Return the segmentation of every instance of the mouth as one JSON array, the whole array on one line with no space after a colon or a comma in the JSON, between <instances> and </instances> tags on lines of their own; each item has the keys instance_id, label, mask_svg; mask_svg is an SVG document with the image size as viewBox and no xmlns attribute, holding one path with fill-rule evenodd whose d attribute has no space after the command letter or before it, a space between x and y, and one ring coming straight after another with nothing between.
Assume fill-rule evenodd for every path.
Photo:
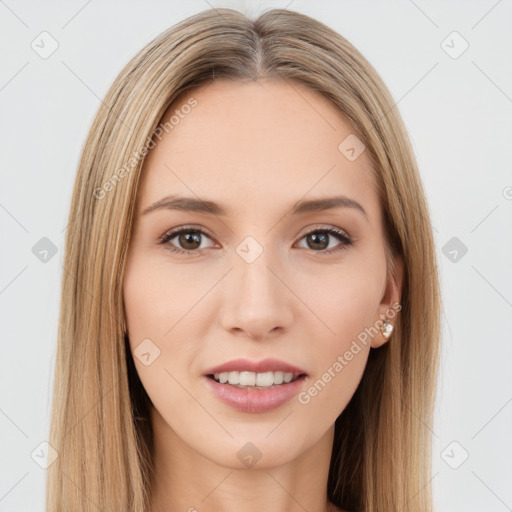
<instances>
[{"instance_id":1,"label":"mouth","mask_svg":"<svg viewBox=\"0 0 512 512\"><path fill-rule=\"evenodd\" d=\"M297 373L278 371L257 372L241 371L210 373L203 375L203 379L209 390L222 402L231 408L244 413L266 413L285 405L298 395L307 383L308 376L303 373Z\"/></svg>"},{"instance_id":2,"label":"mouth","mask_svg":"<svg viewBox=\"0 0 512 512\"><path fill-rule=\"evenodd\" d=\"M229 372L222 372L205 375L210 379L218 383L242 389L265 390L274 388L294 382L302 377L306 377L306 373L297 373L278 371L270 371L257 373L248 371L231 371Z\"/></svg>"}]
</instances>

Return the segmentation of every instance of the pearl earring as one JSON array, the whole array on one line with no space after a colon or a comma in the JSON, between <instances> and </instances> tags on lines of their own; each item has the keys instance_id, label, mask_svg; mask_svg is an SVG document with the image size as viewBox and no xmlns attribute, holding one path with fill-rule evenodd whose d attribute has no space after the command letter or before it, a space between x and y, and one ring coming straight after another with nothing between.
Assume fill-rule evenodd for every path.
<instances>
[{"instance_id":1,"label":"pearl earring","mask_svg":"<svg viewBox=\"0 0 512 512\"><path fill-rule=\"evenodd\" d=\"M381 328L382 333L384 337L384 338L388 339L390 337L393 330L393 325L392 325L386 320L385 320Z\"/></svg>"}]
</instances>

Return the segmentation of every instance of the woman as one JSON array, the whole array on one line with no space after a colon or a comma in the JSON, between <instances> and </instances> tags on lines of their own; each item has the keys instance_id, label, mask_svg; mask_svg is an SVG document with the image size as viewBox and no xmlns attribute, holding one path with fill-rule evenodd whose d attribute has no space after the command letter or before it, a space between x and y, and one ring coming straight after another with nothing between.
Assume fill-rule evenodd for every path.
<instances>
[{"instance_id":1,"label":"woman","mask_svg":"<svg viewBox=\"0 0 512 512\"><path fill-rule=\"evenodd\" d=\"M373 68L347 40L316 20L292 11L273 9L252 20L231 9L210 9L184 20L155 39L124 68L103 101L86 141L74 189L67 239L50 444L60 453L49 472L47 510L127 510L145 512L230 510L319 511L431 511L430 436L438 362L440 296L434 245L426 198L406 132L391 96Z\"/></svg>"}]
</instances>

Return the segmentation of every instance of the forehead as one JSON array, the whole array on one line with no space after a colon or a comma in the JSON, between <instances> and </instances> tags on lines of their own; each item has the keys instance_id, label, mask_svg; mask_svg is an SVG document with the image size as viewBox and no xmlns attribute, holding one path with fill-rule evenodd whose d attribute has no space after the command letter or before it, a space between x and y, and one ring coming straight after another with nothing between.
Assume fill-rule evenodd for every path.
<instances>
[{"instance_id":1,"label":"forehead","mask_svg":"<svg viewBox=\"0 0 512 512\"><path fill-rule=\"evenodd\" d=\"M363 203L370 216L378 217L380 213L370 165L364 150L359 157L351 161L339 149L340 143L355 133L353 127L336 106L319 93L297 82L274 80L244 83L224 80L218 80L210 84L183 93L167 110L162 119L161 127L167 122L167 130L161 130L160 139L148 154L144 164L140 195L140 209L168 194L196 195L200 198L212 198L237 210L285 205L303 198L343 194Z\"/></svg>"}]
</instances>

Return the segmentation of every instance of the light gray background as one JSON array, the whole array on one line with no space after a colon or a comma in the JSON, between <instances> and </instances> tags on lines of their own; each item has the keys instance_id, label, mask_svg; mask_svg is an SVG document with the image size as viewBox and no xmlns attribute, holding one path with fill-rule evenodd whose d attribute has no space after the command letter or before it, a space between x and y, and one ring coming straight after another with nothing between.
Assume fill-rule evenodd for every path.
<instances>
[{"instance_id":1,"label":"light gray background","mask_svg":"<svg viewBox=\"0 0 512 512\"><path fill-rule=\"evenodd\" d=\"M512 175L511 171L512 111L512 2L504 0L434 2L405 0L380 2L331 1L207 2L203 0L184 2L47 1L0 0L0 103L1 171L0 208L2 260L0 280L1 332L0 379L0 511L44 511L45 472L30 456L45 453L39 444L47 440L55 358L63 243L71 194L80 152L97 106L121 68L142 47L167 27L198 11L211 7L233 7L253 15L268 7L289 7L325 22L352 42L373 64L391 90L411 136L431 208L441 274L444 301L442 366L436 421L434 425L433 484L437 511L475 511L500 512L512 509L512 386L511 379L512 347ZM45 60L30 47L43 30L49 32L60 46ZM43 263L31 250L45 236L58 248L55 255ZM470 45L458 58L452 58L441 45L444 39L452 54L463 47L452 31L457 31ZM461 255L460 244L467 246L467 254Z\"/></svg>"}]
</instances>

